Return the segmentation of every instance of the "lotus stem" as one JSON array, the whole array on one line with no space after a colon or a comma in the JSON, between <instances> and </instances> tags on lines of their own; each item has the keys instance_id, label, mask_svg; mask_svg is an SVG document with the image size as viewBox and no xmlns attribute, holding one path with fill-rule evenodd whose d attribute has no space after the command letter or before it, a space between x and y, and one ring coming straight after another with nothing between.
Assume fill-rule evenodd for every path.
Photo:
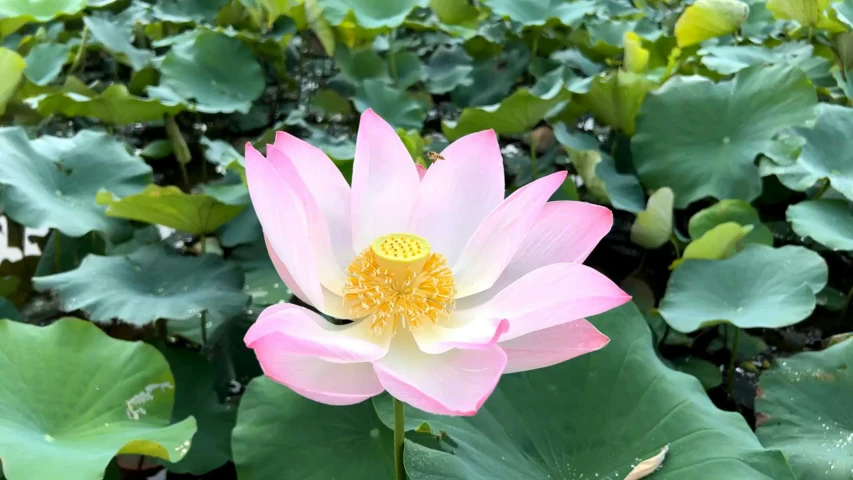
<instances>
[{"instance_id":1,"label":"lotus stem","mask_svg":"<svg viewBox=\"0 0 853 480\"><path fill-rule=\"evenodd\" d=\"M79 47L72 64L68 72L67 76L71 76L82 63L83 58L84 58L87 45L88 35L88 27L84 26L81 34L81 38Z\"/></svg>"},{"instance_id":2,"label":"lotus stem","mask_svg":"<svg viewBox=\"0 0 853 480\"><path fill-rule=\"evenodd\" d=\"M739 342L740 330L737 326L731 325L734 329L734 336L732 346L730 353L731 355L727 372L727 382L729 393L734 399L734 382L736 363L736 359ZM729 325L725 328L728 332ZM726 335L727 339L728 335Z\"/></svg>"},{"instance_id":3,"label":"lotus stem","mask_svg":"<svg viewBox=\"0 0 853 480\"><path fill-rule=\"evenodd\" d=\"M394 421L394 448L396 480L405 480L406 476L403 459L403 455L405 426L405 417L404 404L395 398L393 399Z\"/></svg>"},{"instance_id":4,"label":"lotus stem","mask_svg":"<svg viewBox=\"0 0 853 480\"><path fill-rule=\"evenodd\" d=\"M189 190L190 184L186 168L186 164L191 161L191 156L188 145L172 115L165 115L164 119L167 135L172 145L181 173L183 182L186 189Z\"/></svg>"}]
</instances>

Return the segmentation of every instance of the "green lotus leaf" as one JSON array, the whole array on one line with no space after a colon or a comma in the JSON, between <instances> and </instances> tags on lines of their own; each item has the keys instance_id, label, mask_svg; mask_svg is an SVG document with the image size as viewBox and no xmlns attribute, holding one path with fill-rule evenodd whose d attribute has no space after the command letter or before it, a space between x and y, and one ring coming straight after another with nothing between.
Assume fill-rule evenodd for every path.
<instances>
[{"instance_id":1,"label":"green lotus leaf","mask_svg":"<svg viewBox=\"0 0 853 480\"><path fill-rule=\"evenodd\" d=\"M236 421L237 410L235 406L221 402L215 388L213 364L197 351L169 346L160 349L168 361L175 379L175 404L172 416L173 420L193 415L197 422L197 430L188 453L177 463L162 462L170 472L201 475L223 465L231 460L231 432Z\"/></svg>"},{"instance_id":2,"label":"green lotus leaf","mask_svg":"<svg viewBox=\"0 0 853 480\"><path fill-rule=\"evenodd\" d=\"M318 0L318 4L322 9L323 15L331 25L341 25L348 17L353 19L358 26L368 29L393 28L400 26L412 10L417 7L426 7L430 0L385 0L381 2L370 0Z\"/></svg>"},{"instance_id":3,"label":"green lotus leaf","mask_svg":"<svg viewBox=\"0 0 853 480\"><path fill-rule=\"evenodd\" d=\"M264 377L258 377L248 385L239 406L238 419L232 438L233 455L239 478L245 480L278 478L285 471L289 477L307 480L325 480L336 478L351 480L374 480L394 477L393 449L393 432L379 420L370 402L349 406L330 406L308 400L284 386Z\"/></svg>"},{"instance_id":4,"label":"green lotus leaf","mask_svg":"<svg viewBox=\"0 0 853 480\"><path fill-rule=\"evenodd\" d=\"M638 213L644 210L646 206L644 192L636 176L617 171L614 159L605 153L599 150L599 141L594 137L584 133L569 131L564 123L556 124L553 131L558 142L563 145L588 191L599 201L611 204L614 208L634 213Z\"/></svg>"},{"instance_id":5,"label":"green lotus leaf","mask_svg":"<svg viewBox=\"0 0 853 480\"><path fill-rule=\"evenodd\" d=\"M357 90L354 102L356 109L361 112L371 108L391 125L398 128L421 130L423 122L426 117L426 111L421 102L409 96L405 90L396 88L382 80L376 79L369 79L362 82Z\"/></svg>"},{"instance_id":6,"label":"green lotus leaf","mask_svg":"<svg viewBox=\"0 0 853 480\"><path fill-rule=\"evenodd\" d=\"M113 84L100 93L95 92L87 87L83 89L77 88L65 88L60 91L40 95L25 99L26 103L43 115L61 114L67 117L88 117L98 119L108 123L122 125L160 120L165 115L174 115L188 108L185 104L135 96L130 94L126 86L122 84Z\"/></svg>"},{"instance_id":7,"label":"green lotus leaf","mask_svg":"<svg viewBox=\"0 0 853 480\"><path fill-rule=\"evenodd\" d=\"M547 23L557 23L567 26L578 26L587 15L591 15L599 11L601 7L596 2L587 0L579 0L568 2L561 0L487 0L482 2L497 15L520 23L525 26L543 26Z\"/></svg>"},{"instance_id":8,"label":"green lotus leaf","mask_svg":"<svg viewBox=\"0 0 853 480\"><path fill-rule=\"evenodd\" d=\"M716 226L726 222L734 222L742 226L751 225L753 229L742 239L743 243L758 243L773 246L773 235L769 228L762 224L758 212L743 200L726 199L719 202L694 214L690 219L688 225L688 233L693 240L697 239Z\"/></svg>"},{"instance_id":9,"label":"green lotus leaf","mask_svg":"<svg viewBox=\"0 0 853 480\"><path fill-rule=\"evenodd\" d=\"M797 66L802 65L813 58L813 45L802 42L791 42L772 47L749 45L718 45L706 47L699 51L702 63L714 71L724 75L730 75L751 66L784 63Z\"/></svg>"},{"instance_id":10,"label":"green lotus leaf","mask_svg":"<svg viewBox=\"0 0 853 480\"><path fill-rule=\"evenodd\" d=\"M0 17L27 17L35 21L42 22L47 22L60 15L70 15L78 12L85 8L87 4L87 0L16 0L0 2Z\"/></svg>"},{"instance_id":11,"label":"green lotus leaf","mask_svg":"<svg viewBox=\"0 0 853 480\"><path fill-rule=\"evenodd\" d=\"M474 62L471 74L471 84L459 84L451 93L451 100L460 107L483 107L499 103L505 100L515 85L519 76L524 72L529 59L529 53L526 49L512 48L507 48L489 57L480 59Z\"/></svg>"},{"instance_id":12,"label":"green lotus leaf","mask_svg":"<svg viewBox=\"0 0 853 480\"><path fill-rule=\"evenodd\" d=\"M673 225L673 194L671 189L665 187L656 191L649 197L646 209L638 214L631 228L630 237L631 241L647 249L656 249L667 243L672 235Z\"/></svg>"},{"instance_id":13,"label":"green lotus leaf","mask_svg":"<svg viewBox=\"0 0 853 480\"><path fill-rule=\"evenodd\" d=\"M853 150L848 148L846 137L853 129L853 109L837 105L822 103L818 106L819 117L813 127L797 129L795 133L806 140L795 163L788 165L782 165L763 157L760 164L762 175L775 174L784 185L792 190L803 191L813 186L818 180L827 179L833 188L849 199L853 200Z\"/></svg>"},{"instance_id":14,"label":"green lotus leaf","mask_svg":"<svg viewBox=\"0 0 853 480\"><path fill-rule=\"evenodd\" d=\"M641 75L621 70L600 75L594 78L588 92L580 97L579 101L592 111L599 121L623 132L628 135L633 135L635 128L635 120L646 95L650 91L657 86L654 82Z\"/></svg>"},{"instance_id":15,"label":"green lotus leaf","mask_svg":"<svg viewBox=\"0 0 853 480\"><path fill-rule=\"evenodd\" d=\"M134 35L132 23L118 21L114 18L109 18L105 16L87 16L82 19L95 43L100 44L111 53L118 55L129 63L135 71L146 67L154 56L154 52L137 48L133 45L132 40Z\"/></svg>"},{"instance_id":16,"label":"green lotus leaf","mask_svg":"<svg viewBox=\"0 0 853 480\"><path fill-rule=\"evenodd\" d=\"M173 186L162 187L157 185L149 185L142 192L119 199L109 192L105 191L99 192L96 198L97 204L107 206L106 216L121 218L162 225L195 235L212 233L243 210L243 206L225 204L208 195L202 194L187 194Z\"/></svg>"},{"instance_id":17,"label":"green lotus leaf","mask_svg":"<svg viewBox=\"0 0 853 480\"><path fill-rule=\"evenodd\" d=\"M45 23L61 15L71 15L77 13L85 8L88 0L5 0L0 3L0 37L10 34L28 23L33 22Z\"/></svg>"},{"instance_id":18,"label":"green lotus leaf","mask_svg":"<svg viewBox=\"0 0 853 480\"><path fill-rule=\"evenodd\" d=\"M245 272L245 283L244 292L252 297L253 305L265 306L288 301L292 298L293 293L282 280L271 261L265 243L262 238L239 246L234 249L230 258L240 263Z\"/></svg>"},{"instance_id":19,"label":"green lotus leaf","mask_svg":"<svg viewBox=\"0 0 853 480\"><path fill-rule=\"evenodd\" d=\"M710 325L727 322L741 328L779 328L797 323L810 315L816 306L815 296L827 284L827 263L816 253L803 247L789 246L777 249L753 243L735 256L722 260L687 260L675 269L670 277L665 295L660 304L659 311L669 325L678 331L688 333Z\"/></svg>"},{"instance_id":20,"label":"green lotus leaf","mask_svg":"<svg viewBox=\"0 0 853 480\"><path fill-rule=\"evenodd\" d=\"M151 181L151 168L138 158L129 154L123 144L106 134L85 130L70 138L46 136L30 141L22 127L0 128L0 184L5 186L0 193L7 214L17 222L32 228L56 228L66 235L77 237L91 231L100 231L112 234L127 226L126 222L104 217L104 208L94 203L98 189L105 188L119 195L130 195L139 191Z\"/></svg>"},{"instance_id":21,"label":"green lotus leaf","mask_svg":"<svg viewBox=\"0 0 853 480\"><path fill-rule=\"evenodd\" d=\"M730 34L736 31L747 18L749 13L749 5L739 0L698 0L686 8L675 24L675 34L678 46L682 48L700 43L708 39Z\"/></svg>"},{"instance_id":22,"label":"green lotus leaf","mask_svg":"<svg viewBox=\"0 0 853 480\"><path fill-rule=\"evenodd\" d=\"M175 392L175 384L167 362L155 348L142 342L128 342L110 338L92 323L67 317L44 328L0 319L0 382L4 387L0 392L0 453L4 474L8 480L86 480L103 478L105 468L117 453L146 455L176 462L186 455L197 426L192 416L170 425Z\"/></svg>"},{"instance_id":23,"label":"green lotus leaf","mask_svg":"<svg viewBox=\"0 0 853 480\"><path fill-rule=\"evenodd\" d=\"M824 29L834 32L841 32L845 30L843 25L835 18L834 11L830 8L831 0L767 0L766 7L772 14L775 19L782 20L793 20L805 27L810 28Z\"/></svg>"},{"instance_id":24,"label":"green lotus leaf","mask_svg":"<svg viewBox=\"0 0 853 480\"><path fill-rule=\"evenodd\" d=\"M480 15L480 10L474 5L467 2L462 2L455 0L430 0L429 5L430 9L435 13L441 23L447 25L469 25L473 28L476 28L476 22Z\"/></svg>"},{"instance_id":25,"label":"green lotus leaf","mask_svg":"<svg viewBox=\"0 0 853 480\"><path fill-rule=\"evenodd\" d=\"M564 87L562 80L556 81L541 81L531 88L521 87L500 103L484 107L471 107L463 109L457 121L443 121L442 126L442 131L447 138L452 141L470 133L490 129L501 135L508 135L524 133L530 130L553 109L562 103L567 101L571 94Z\"/></svg>"},{"instance_id":26,"label":"green lotus leaf","mask_svg":"<svg viewBox=\"0 0 853 480\"><path fill-rule=\"evenodd\" d=\"M847 202L843 200L820 199L822 200L808 200L789 206L786 213L787 219L791 224L794 232L803 237L810 237L815 241L833 250L853 251L853 215Z\"/></svg>"},{"instance_id":27,"label":"green lotus leaf","mask_svg":"<svg viewBox=\"0 0 853 480\"><path fill-rule=\"evenodd\" d=\"M32 48L25 58L26 66L23 73L32 83L41 86L47 85L59 76L71 50L70 45L57 43L41 43Z\"/></svg>"},{"instance_id":28,"label":"green lotus leaf","mask_svg":"<svg viewBox=\"0 0 853 480\"><path fill-rule=\"evenodd\" d=\"M777 448L784 452L797 477L802 479L815 478L830 480L848 479L853 466L853 458L848 453L853 441L853 423L844 399L848 397L853 384L849 367L853 362L853 342L847 340L818 352L804 352L791 357L777 360L775 366L761 375L759 393L756 399L757 434L762 443L770 448Z\"/></svg>"},{"instance_id":29,"label":"green lotus leaf","mask_svg":"<svg viewBox=\"0 0 853 480\"><path fill-rule=\"evenodd\" d=\"M213 255L198 257L183 256L159 244L142 247L129 255L108 257L88 255L77 269L58 274L33 278L34 284L39 291L51 290L56 293L65 311L85 310L93 321L108 322L114 319L137 325L144 325L159 319L179 320L198 323L203 311L212 325L218 325L226 319L243 311L248 299L242 292L243 276L239 268Z\"/></svg>"},{"instance_id":30,"label":"green lotus leaf","mask_svg":"<svg viewBox=\"0 0 853 480\"><path fill-rule=\"evenodd\" d=\"M158 0L152 9L152 15L157 19L163 21L177 23L213 23L219 11L229 3L228 0Z\"/></svg>"},{"instance_id":31,"label":"green lotus leaf","mask_svg":"<svg viewBox=\"0 0 853 480\"><path fill-rule=\"evenodd\" d=\"M471 85L473 81L471 74L473 70L472 60L461 46L441 47L432 54L425 69L426 83L429 92L435 94L447 93L459 86Z\"/></svg>"},{"instance_id":32,"label":"green lotus leaf","mask_svg":"<svg viewBox=\"0 0 853 480\"><path fill-rule=\"evenodd\" d=\"M339 115L347 117L353 114L353 109L350 100L336 91L331 89L318 89L312 97L309 107L311 110L327 116L334 115Z\"/></svg>"},{"instance_id":33,"label":"green lotus leaf","mask_svg":"<svg viewBox=\"0 0 853 480\"><path fill-rule=\"evenodd\" d=\"M439 439L439 451L408 440L405 449L406 471L412 480L450 479L481 480L501 478L526 479L612 478L623 479L640 460L655 456L668 444L668 453L654 476L661 479L702 480L727 477L750 480L795 479L781 452L764 449L740 414L722 411L715 407L695 378L668 368L658 359L647 324L634 305L626 305L590 320L612 340L606 348L552 367L504 376L492 395L475 417L450 417L425 414L407 407L407 421L413 428L424 421ZM390 422L388 397L375 400L382 419Z\"/></svg>"},{"instance_id":34,"label":"green lotus leaf","mask_svg":"<svg viewBox=\"0 0 853 480\"><path fill-rule=\"evenodd\" d=\"M671 187L675 193L676 207L683 208L704 197L754 199L762 192L759 172L753 163L757 155L772 149L774 136L787 128L813 125L817 115L815 90L803 72L785 64L766 67L752 67L739 71L732 80L715 83L701 77L675 77L646 97L637 120L637 131L632 140L633 160L641 180L647 188Z\"/></svg>"},{"instance_id":35,"label":"green lotus leaf","mask_svg":"<svg viewBox=\"0 0 853 480\"><path fill-rule=\"evenodd\" d=\"M691 242L684 250L682 257L674 261L669 268L674 268L688 260L695 259L718 260L730 257L735 254L741 242L753 229L752 225L742 226L735 222L724 222L712 228Z\"/></svg>"},{"instance_id":36,"label":"green lotus leaf","mask_svg":"<svg viewBox=\"0 0 853 480\"><path fill-rule=\"evenodd\" d=\"M675 369L681 372L688 374L697 378L705 389L709 390L722 384L722 374L718 365L704 359L687 356L678 358L672 362Z\"/></svg>"},{"instance_id":37,"label":"green lotus leaf","mask_svg":"<svg viewBox=\"0 0 853 480\"><path fill-rule=\"evenodd\" d=\"M12 50L0 47L0 71L5 72L0 80L0 115L5 113L7 103L10 101L15 94L26 67L26 62L19 54Z\"/></svg>"},{"instance_id":38,"label":"green lotus leaf","mask_svg":"<svg viewBox=\"0 0 853 480\"><path fill-rule=\"evenodd\" d=\"M21 313L14 304L9 299L0 297L0 320L6 319L14 321L23 321L23 317Z\"/></svg>"},{"instance_id":39,"label":"green lotus leaf","mask_svg":"<svg viewBox=\"0 0 853 480\"><path fill-rule=\"evenodd\" d=\"M159 87L149 87L149 94L169 100L177 98L186 101L194 100L196 109L202 112L215 113L248 112L253 101L263 93L265 81L261 66L247 47L237 39L210 31L203 31L176 43L166 55L160 68L162 77ZM221 59L228 59L227 63Z\"/></svg>"}]
</instances>

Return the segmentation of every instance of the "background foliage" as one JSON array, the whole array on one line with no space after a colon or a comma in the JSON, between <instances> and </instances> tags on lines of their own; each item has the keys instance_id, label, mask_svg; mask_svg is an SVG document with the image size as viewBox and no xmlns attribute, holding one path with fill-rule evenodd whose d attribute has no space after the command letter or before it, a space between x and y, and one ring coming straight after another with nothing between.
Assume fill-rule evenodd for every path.
<instances>
[{"instance_id":1,"label":"background foliage","mask_svg":"<svg viewBox=\"0 0 853 480\"><path fill-rule=\"evenodd\" d=\"M476 418L441 418L410 410L405 463L411 479L641 478L640 470L656 479L850 478L853 421L849 411L853 228L853 151L846 146L853 132L853 3L812 0L386 0L0 0L0 239L0 384L0 457L6 479L139 478L165 466L169 478L387 479L392 471L389 399L385 396L348 408L316 404L265 378L241 338L263 307L294 298L272 269L245 185L242 144L264 147L279 129L290 132L327 152L349 179L359 112L372 108L394 126L416 162L429 166L427 154L468 133L491 128L499 134L510 191L559 169L571 174L553 199L594 201L614 208L616 225L588 261L634 295L634 303L591 320L613 340L604 350L549 369L507 376Z\"/></svg>"}]
</instances>

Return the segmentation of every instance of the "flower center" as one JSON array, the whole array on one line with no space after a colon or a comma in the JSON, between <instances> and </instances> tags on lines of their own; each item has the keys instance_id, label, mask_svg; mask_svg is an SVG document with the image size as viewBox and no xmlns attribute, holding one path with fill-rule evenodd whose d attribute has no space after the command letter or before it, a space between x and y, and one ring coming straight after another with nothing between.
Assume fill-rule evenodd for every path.
<instances>
[{"instance_id":1,"label":"flower center","mask_svg":"<svg viewBox=\"0 0 853 480\"><path fill-rule=\"evenodd\" d=\"M371 245L356 256L347 269L347 278L344 288L343 301L353 315L371 322L371 333L380 334L388 327L395 334L399 325L415 330L424 322L438 323L447 317L454 308L456 291L454 278L443 255L431 252L430 244L421 237L411 234L391 234L376 238Z\"/></svg>"}]
</instances>

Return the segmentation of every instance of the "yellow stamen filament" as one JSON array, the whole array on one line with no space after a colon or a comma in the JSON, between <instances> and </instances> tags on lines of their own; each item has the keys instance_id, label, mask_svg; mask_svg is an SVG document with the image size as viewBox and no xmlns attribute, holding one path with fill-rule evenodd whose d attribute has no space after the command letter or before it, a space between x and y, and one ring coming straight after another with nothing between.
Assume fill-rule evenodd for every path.
<instances>
[{"instance_id":1,"label":"yellow stamen filament","mask_svg":"<svg viewBox=\"0 0 853 480\"><path fill-rule=\"evenodd\" d=\"M395 334L399 325L415 330L425 322L438 323L445 319L455 307L455 281L443 255L432 253L428 242L419 236L408 234L392 234L378 238L367 248L357 255L348 267L343 299L353 315L371 322L371 333L380 334L388 327Z\"/></svg>"}]
</instances>

